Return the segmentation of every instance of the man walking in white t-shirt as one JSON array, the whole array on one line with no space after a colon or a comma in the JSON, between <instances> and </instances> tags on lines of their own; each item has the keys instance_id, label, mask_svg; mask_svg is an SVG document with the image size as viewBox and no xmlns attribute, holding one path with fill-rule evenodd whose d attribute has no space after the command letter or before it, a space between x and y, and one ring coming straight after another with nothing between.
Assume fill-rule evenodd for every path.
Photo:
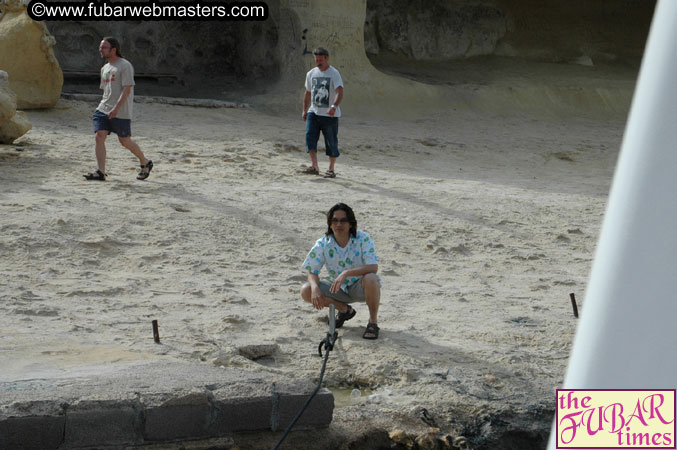
<instances>
[{"instance_id":1,"label":"man walking in white t-shirt","mask_svg":"<svg viewBox=\"0 0 677 450\"><path fill-rule=\"evenodd\" d=\"M98 168L93 172L83 175L88 180L106 181L106 150L105 141L108 135L112 132L116 133L121 144L132 152L139 160L141 168L136 179L145 180L149 175L154 163L145 157L139 146L131 138L131 124L133 100L134 76L134 70L132 64L122 57L119 41L112 37L104 37L99 47L100 56L108 61L101 69L101 78L100 87L103 91L103 97L93 116L93 120L95 136L95 150Z\"/></svg>"},{"instance_id":2,"label":"man walking in white t-shirt","mask_svg":"<svg viewBox=\"0 0 677 450\"><path fill-rule=\"evenodd\" d=\"M311 166L302 172L308 174L319 175L320 171L317 158L317 148L320 132L322 132L325 142L325 152L330 160L329 169L324 173L324 178L334 178L336 175L334 171L336 159L339 155L338 144L338 119L341 115L340 104L343 97L343 84L340 74L337 69L329 65L329 54L327 50L320 47L312 51L315 57L316 67L309 71L306 76L305 91L302 117L306 124L306 149L311 159Z\"/></svg>"}]
</instances>

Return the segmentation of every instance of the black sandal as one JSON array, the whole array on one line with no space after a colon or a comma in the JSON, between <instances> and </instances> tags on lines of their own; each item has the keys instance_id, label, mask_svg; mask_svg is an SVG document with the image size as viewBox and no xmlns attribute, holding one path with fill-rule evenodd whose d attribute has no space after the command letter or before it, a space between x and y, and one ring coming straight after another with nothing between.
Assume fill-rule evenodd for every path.
<instances>
[{"instance_id":1,"label":"black sandal","mask_svg":"<svg viewBox=\"0 0 677 450\"><path fill-rule=\"evenodd\" d=\"M137 179L140 180L144 180L148 178L153 167L153 162L149 159L146 165L140 165L141 169L141 170L138 174ZM148 169L145 172L144 169Z\"/></svg>"},{"instance_id":2,"label":"black sandal","mask_svg":"<svg viewBox=\"0 0 677 450\"><path fill-rule=\"evenodd\" d=\"M308 167L299 171L303 174L314 175L319 175L319 171L313 167Z\"/></svg>"},{"instance_id":3,"label":"black sandal","mask_svg":"<svg viewBox=\"0 0 677 450\"><path fill-rule=\"evenodd\" d=\"M363 338L366 339L370 340L374 340L378 338L379 332L380 329L376 323L373 323L369 322L363 334Z\"/></svg>"},{"instance_id":4,"label":"black sandal","mask_svg":"<svg viewBox=\"0 0 677 450\"><path fill-rule=\"evenodd\" d=\"M353 318L356 314L356 310L349 305L348 304L348 308L346 312L339 312L337 315L336 319L335 328L340 328L343 326L344 322L349 320Z\"/></svg>"},{"instance_id":5,"label":"black sandal","mask_svg":"<svg viewBox=\"0 0 677 450\"><path fill-rule=\"evenodd\" d=\"M106 174L105 174L100 170L98 168L95 172L91 172L83 175L87 181L88 180L105 181L106 179Z\"/></svg>"}]
</instances>

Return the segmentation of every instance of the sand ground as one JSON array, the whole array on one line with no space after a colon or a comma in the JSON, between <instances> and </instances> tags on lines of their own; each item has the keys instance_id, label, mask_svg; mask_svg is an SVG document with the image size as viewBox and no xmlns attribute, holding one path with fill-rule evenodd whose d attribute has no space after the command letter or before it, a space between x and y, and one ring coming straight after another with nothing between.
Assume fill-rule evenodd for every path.
<instances>
[{"instance_id":1,"label":"sand ground","mask_svg":"<svg viewBox=\"0 0 677 450\"><path fill-rule=\"evenodd\" d=\"M573 292L582 303L624 126L624 118L542 117L447 108L408 118L344 111L340 131L341 151L335 180L296 173L307 162L300 111L271 112L258 109L209 109L147 103L135 105L134 138L156 165L147 182L136 181L136 159L111 136L108 140L108 182L85 182L81 174L95 167L90 117L96 104L62 99L54 109L28 112L34 128L14 145L0 146L0 363L0 381L70 374L130 361L172 358L315 379L321 365L315 349L327 330L326 315L301 302L298 292L305 276L299 267L309 249L327 228L323 213L340 200L355 209L359 226L374 237L383 285L379 340L361 339L368 317L366 306L357 306L357 317L344 325L325 377L330 387L371 390L346 410L412 416L418 407L426 407L441 428L469 434L469 418L479 427L503 413L538 417L541 435L554 408L554 390L562 383L576 323L568 296ZM273 344L274 352L254 362L241 354L242 346ZM159 320L162 345L154 344L150 321ZM321 169L329 163L321 154Z\"/></svg>"}]
</instances>

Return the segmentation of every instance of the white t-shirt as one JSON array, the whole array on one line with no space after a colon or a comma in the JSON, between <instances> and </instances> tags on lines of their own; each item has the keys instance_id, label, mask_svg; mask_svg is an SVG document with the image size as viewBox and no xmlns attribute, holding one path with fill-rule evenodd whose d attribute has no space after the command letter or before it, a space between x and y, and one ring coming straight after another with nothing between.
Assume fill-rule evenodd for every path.
<instances>
[{"instance_id":1,"label":"white t-shirt","mask_svg":"<svg viewBox=\"0 0 677 450\"><path fill-rule=\"evenodd\" d=\"M100 87L103 91L103 96L101 102L96 109L108 115L112 111L121 96L123 87L127 86L134 86L134 70L132 64L124 58L119 58L113 63L106 63L101 70L101 78ZM131 93L121 107L116 117L122 119L131 119L134 91L132 87Z\"/></svg>"},{"instance_id":2,"label":"white t-shirt","mask_svg":"<svg viewBox=\"0 0 677 450\"><path fill-rule=\"evenodd\" d=\"M321 116L329 116L328 112L330 107L336 99L336 89L343 86L342 79L339 72L333 66L329 66L325 72L316 67L307 72L305 87L306 91L311 92L311 105L308 111ZM341 112L340 107L337 107L334 117L341 117Z\"/></svg>"}]
</instances>

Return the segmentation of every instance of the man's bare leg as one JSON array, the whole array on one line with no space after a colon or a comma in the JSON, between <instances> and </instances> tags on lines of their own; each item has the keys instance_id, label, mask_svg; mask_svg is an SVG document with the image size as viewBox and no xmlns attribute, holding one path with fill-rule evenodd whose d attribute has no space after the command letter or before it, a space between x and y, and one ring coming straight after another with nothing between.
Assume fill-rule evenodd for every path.
<instances>
[{"instance_id":1,"label":"man's bare leg","mask_svg":"<svg viewBox=\"0 0 677 450\"><path fill-rule=\"evenodd\" d=\"M106 150L105 141L109 132L105 131L97 131L95 135L95 154L96 156L98 169L105 174L106 172Z\"/></svg>"},{"instance_id":2,"label":"man's bare leg","mask_svg":"<svg viewBox=\"0 0 677 450\"><path fill-rule=\"evenodd\" d=\"M148 161L145 157L139 146L129 137L119 137L119 140L122 145L129 150L139 159L140 165L146 165Z\"/></svg>"},{"instance_id":3,"label":"man's bare leg","mask_svg":"<svg viewBox=\"0 0 677 450\"><path fill-rule=\"evenodd\" d=\"M335 157L330 157L330 162L329 166L328 171L333 172L334 170L335 163L337 158Z\"/></svg>"},{"instance_id":4,"label":"man's bare leg","mask_svg":"<svg viewBox=\"0 0 677 450\"><path fill-rule=\"evenodd\" d=\"M369 322L373 323L377 323L378 317L378 313L380 302L380 288L377 277L374 273L370 273L363 276L362 282L362 286L365 293L365 298L369 311L370 317Z\"/></svg>"},{"instance_id":5,"label":"man's bare leg","mask_svg":"<svg viewBox=\"0 0 677 450\"><path fill-rule=\"evenodd\" d=\"M311 166L317 170L319 173L319 167L317 157L317 150L309 150L309 152L311 160Z\"/></svg>"}]
</instances>

